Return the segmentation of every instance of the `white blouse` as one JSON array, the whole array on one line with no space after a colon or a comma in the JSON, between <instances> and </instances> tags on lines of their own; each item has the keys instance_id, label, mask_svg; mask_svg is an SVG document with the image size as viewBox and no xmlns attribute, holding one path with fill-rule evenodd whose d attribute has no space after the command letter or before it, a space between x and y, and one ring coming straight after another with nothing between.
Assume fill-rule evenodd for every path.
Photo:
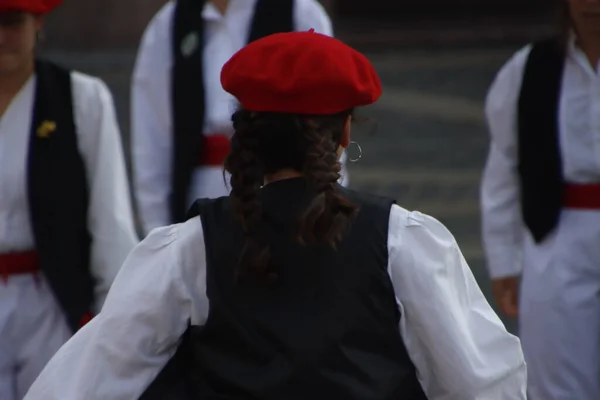
<instances>
[{"instance_id":1,"label":"white blouse","mask_svg":"<svg viewBox=\"0 0 600 400\"><path fill-rule=\"evenodd\" d=\"M525 66L532 47L528 45L519 51L505 64L496 77L488 93L485 106L485 112L491 138L490 150L483 176L481 192L481 202L483 226L482 233L490 274L494 278L519 275L522 269L522 250L527 232L523 223L521 214L519 180L517 172L518 157L517 152L517 107ZM575 37L569 43L563 72L559 110L559 138L564 178L570 183L600 183L600 63L593 67L581 49L575 45Z\"/></svg>"}]
</instances>

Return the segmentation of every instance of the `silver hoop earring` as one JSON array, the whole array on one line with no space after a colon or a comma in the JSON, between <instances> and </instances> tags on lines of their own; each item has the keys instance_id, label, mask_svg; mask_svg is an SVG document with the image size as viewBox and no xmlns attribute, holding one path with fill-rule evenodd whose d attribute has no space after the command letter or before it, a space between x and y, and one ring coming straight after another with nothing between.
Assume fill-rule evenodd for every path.
<instances>
[{"instance_id":1,"label":"silver hoop earring","mask_svg":"<svg viewBox=\"0 0 600 400\"><path fill-rule=\"evenodd\" d=\"M356 142L354 141L352 141L348 144L351 145L355 145L357 148L358 154L356 158L350 158L350 156L348 156L348 160L353 163L357 162L358 161L362 158L362 149L360 145Z\"/></svg>"}]
</instances>

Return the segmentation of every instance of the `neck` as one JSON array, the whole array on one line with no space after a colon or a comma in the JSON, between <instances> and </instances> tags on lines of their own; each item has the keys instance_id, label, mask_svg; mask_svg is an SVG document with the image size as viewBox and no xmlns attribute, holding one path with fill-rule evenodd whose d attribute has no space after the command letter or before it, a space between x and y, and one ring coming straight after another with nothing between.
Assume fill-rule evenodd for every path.
<instances>
[{"instance_id":1,"label":"neck","mask_svg":"<svg viewBox=\"0 0 600 400\"><path fill-rule=\"evenodd\" d=\"M600 61L600 34L598 30L588 33L580 31L578 33L578 42L579 46L583 51L586 55L590 62L595 69Z\"/></svg>"},{"instance_id":2,"label":"neck","mask_svg":"<svg viewBox=\"0 0 600 400\"><path fill-rule=\"evenodd\" d=\"M276 172L272 174L265 175L264 182L265 185L278 181L287 179L296 178L303 176L303 174L297 171L290 169L281 170Z\"/></svg>"},{"instance_id":3,"label":"neck","mask_svg":"<svg viewBox=\"0 0 600 400\"><path fill-rule=\"evenodd\" d=\"M12 99L21 89L34 72L34 63L33 58L27 65L14 71L6 73L0 73L0 110L4 112L4 109Z\"/></svg>"},{"instance_id":4,"label":"neck","mask_svg":"<svg viewBox=\"0 0 600 400\"><path fill-rule=\"evenodd\" d=\"M211 0L214 5L219 11L221 14L225 14L226 11L229 4L229 0Z\"/></svg>"}]
</instances>

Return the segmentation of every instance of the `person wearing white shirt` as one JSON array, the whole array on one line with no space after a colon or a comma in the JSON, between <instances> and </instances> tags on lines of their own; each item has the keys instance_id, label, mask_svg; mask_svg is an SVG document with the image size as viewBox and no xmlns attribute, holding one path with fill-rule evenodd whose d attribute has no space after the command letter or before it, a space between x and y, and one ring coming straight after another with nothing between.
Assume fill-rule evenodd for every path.
<instances>
[{"instance_id":1,"label":"person wearing white shirt","mask_svg":"<svg viewBox=\"0 0 600 400\"><path fill-rule=\"evenodd\" d=\"M186 212L195 199L203 197L218 197L230 193L223 175L223 161L229 150L229 139L232 133L230 117L236 106L235 100L220 87L219 78L221 67L233 54L252 40L275 32L315 30L326 35L333 35L331 22L321 4L316 0L215 0L209 1L179 0L166 3L149 24L142 38L133 72L131 102L132 114L131 123L134 194L143 234L148 234L153 228L183 221ZM343 184L348 185L348 175L344 166Z\"/></svg>"},{"instance_id":2,"label":"person wearing white shirt","mask_svg":"<svg viewBox=\"0 0 600 400\"><path fill-rule=\"evenodd\" d=\"M252 398L298 400L317 398L355 400L525 400L526 367L518 338L508 333L482 294L452 234L435 218L403 209L390 200L346 189L339 184L342 150L349 145L354 108L374 103L383 90L373 67L364 56L338 40L312 31L276 34L255 41L236 53L222 68L222 87L238 99L242 107L233 114L232 150L225 163L233 190L227 197L197 200L186 222L156 229L130 254L110 292L104 310L61 349L35 382L25 400L242 399Z\"/></svg>"},{"instance_id":3,"label":"person wearing white shirt","mask_svg":"<svg viewBox=\"0 0 600 400\"><path fill-rule=\"evenodd\" d=\"M71 335L99 312L112 282L127 255L138 244L129 192L121 140L110 93L105 84L97 78L62 68L50 62L35 58L36 33L42 28L45 15L60 4L61 0L2 0L0 6L0 400L20 400L46 363Z\"/></svg>"},{"instance_id":4,"label":"person wearing white shirt","mask_svg":"<svg viewBox=\"0 0 600 400\"><path fill-rule=\"evenodd\" d=\"M484 244L495 296L500 309L509 317L519 319L520 335L529 369L529 395L532 400L594 400L600 398L600 230L600 1L562 0L557 2L564 12L564 31L562 35L523 47L501 69L488 93L485 109L491 137L491 146L483 177L481 196Z\"/></svg>"}]
</instances>

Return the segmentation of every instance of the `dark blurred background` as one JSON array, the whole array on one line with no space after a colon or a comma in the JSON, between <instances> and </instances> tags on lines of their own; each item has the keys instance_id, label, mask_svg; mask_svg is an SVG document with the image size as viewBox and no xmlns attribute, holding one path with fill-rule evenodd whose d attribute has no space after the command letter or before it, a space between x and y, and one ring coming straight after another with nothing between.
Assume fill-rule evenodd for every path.
<instances>
[{"instance_id":1,"label":"dark blurred background","mask_svg":"<svg viewBox=\"0 0 600 400\"><path fill-rule=\"evenodd\" d=\"M378 70L384 83L384 95L379 103L361 112L371 119L355 137L364 150L360 163L350 165L350 186L395 197L402 206L432 214L446 224L455 235L484 292L489 296L489 285L480 240L478 197L480 174L487 153L488 139L482 112L483 100L494 75L511 54L529 41L546 36L555 28L551 1L541 0L322 0L333 20L337 36L367 54ZM129 80L138 42L145 26L165 0L66 0L63 6L48 18L42 52L70 67L101 76L113 91L126 147L128 143ZM511 330L516 329L513 321L506 321ZM375 135L366 134L376 127Z\"/></svg>"},{"instance_id":2,"label":"dark blurred background","mask_svg":"<svg viewBox=\"0 0 600 400\"><path fill-rule=\"evenodd\" d=\"M451 45L484 44L487 39L497 44L506 41L513 42L535 36L540 29L547 29L552 11L552 1L543 0L321 0L335 22L337 34L356 45L392 43L406 45ZM130 50L136 47L142 31L152 16L166 1L162 0L65 0L64 5L52 14L47 26L48 48L73 51Z\"/></svg>"}]
</instances>

